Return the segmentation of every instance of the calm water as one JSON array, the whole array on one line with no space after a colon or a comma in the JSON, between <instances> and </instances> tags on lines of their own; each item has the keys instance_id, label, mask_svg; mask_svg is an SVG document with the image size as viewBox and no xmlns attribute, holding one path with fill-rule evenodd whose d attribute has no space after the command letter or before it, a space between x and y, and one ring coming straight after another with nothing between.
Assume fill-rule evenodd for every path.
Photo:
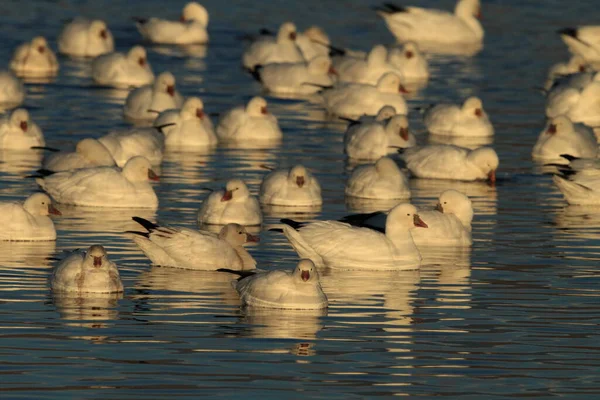
<instances>
[{"instance_id":1,"label":"calm water","mask_svg":"<svg viewBox=\"0 0 600 400\"><path fill-rule=\"evenodd\" d=\"M530 87L541 84L550 65L568 56L554 30L564 26L598 22L597 1L484 1L485 49L473 58L435 57L430 59L433 76L428 86L409 101L413 106L480 95L497 131L493 144L501 158L498 186L412 180L413 204L429 206L441 191L452 186L473 197L476 213L473 225L474 244L470 252L429 251L421 272L380 273L324 272L321 279L331 305L326 312L245 311L241 308L225 274L154 267L122 232L136 227L129 217L135 214L169 224L194 227L204 187L218 187L231 176L243 177L255 193L265 171L258 165L287 166L299 161L314 170L324 189L323 209L294 218L335 219L349 212L385 208L385 204L352 203L344 200L343 186L350 170L341 150L344 124L324 119L317 105L298 100L267 97L286 135L280 148L261 150L218 149L207 154L168 154L162 168L162 181L156 186L161 206L157 213L132 210L115 212L62 207L63 216L55 219L59 240L46 244L0 243L0 387L2 399L22 398L39 399L69 398L106 399L218 396L234 398L351 398L401 396L437 396L490 399L529 396L596 397L600 392L598 276L600 209L568 207L549 177L530 161L530 151L544 123L544 99ZM289 18L302 29L312 24L322 25L337 45L367 50L374 43L392 43L392 36L369 8L377 1L229 2L204 1L211 15L209 48L179 49L150 47L149 59L155 72L172 70L184 95L201 95L209 112L218 113L260 93L260 86L241 71L242 35L264 26L274 28ZM26 106L44 131L49 146L65 147L86 136L98 137L113 128L126 126L120 114L126 92L93 87L88 63L60 58L60 77L50 84L28 84ZM28 2L4 0L0 5L0 58L7 63L15 46L35 35L45 35L56 50L55 39L64 20L79 14L107 19L121 51L141 41L129 16L179 15L179 4L172 9L163 1L44 1ZM126 291L120 296L73 299L53 298L47 284L53 263L48 257L96 243L106 246L112 260L119 264ZM287 212L268 209L259 244L249 248L263 269L294 267L296 256L281 234L266 231ZM0 199L22 199L37 188L34 181L21 178L38 167L41 156L2 154ZM427 142L418 114L409 116L421 143ZM420 1L420 5L452 8L453 1Z\"/></svg>"}]
</instances>

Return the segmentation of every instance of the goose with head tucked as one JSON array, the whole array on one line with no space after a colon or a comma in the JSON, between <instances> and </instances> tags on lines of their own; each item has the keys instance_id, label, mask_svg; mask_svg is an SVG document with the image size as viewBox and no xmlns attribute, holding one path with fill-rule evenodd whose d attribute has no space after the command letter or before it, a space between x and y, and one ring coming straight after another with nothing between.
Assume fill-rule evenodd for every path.
<instances>
[{"instance_id":1,"label":"goose with head tucked","mask_svg":"<svg viewBox=\"0 0 600 400\"><path fill-rule=\"evenodd\" d=\"M203 44L209 42L209 36L207 31L207 27L209 22L209 14L205 7L196 2L188 2L183 9L180 19L177 21L158 18L135 18L137 28L141 35L147 40L153 43L162 44Z\"/></svg>"},{"instance_id":2,"label":"goose with head tucked","mask_svg":"<svg viewBox=\"0 0 600 400\"><path fill-rule=\"evenodd\" d=\"M31 41L22 44L15 50L10 63L10 67L13 72L19 76L26 77L46 77L56 75L59 69L59 65L55 55L44 37L36 36Z\"/></svg>"},{"instance_id":3,"label":"goose with head tucked","mask_svg":"<svg viewBox=\"0 0 600 400\"><path fill-rule=\"evenodd\" d=\"M574 122L580 122L593 127L600 125L600 72L596 72L590 79L588 74L580 74L582 79L578 79L575 81L570 80L564 84L560 84L554 87L548 94L546 108L546 117L553 118L564 114Z\"/></svg>"},{"instance_id":4,"label":"goose with head tucked","mask_svg":"<svg viewBox=\"0 0 600 400\"><path fill-rule=\"evenodd\" d=\"M310 61L316 57L321 56L328 56L330 52L330 39L324 30L317 26L311 26L303 32L298 32L296 39L297 46L299 47L305 60Z\"/></svg>"},{"instance_id":5,"label":"goose with head tucked","mask_svg":"<svg viewBox=\"0 0 600 400\"><path fill-rule=\"evenodd\" d=\"M594 64L600 63L600 25L587 25L584 26L565 28L558 31L562 40L567 46L570 52L583 58L587 63Z\"/></svg>"},{"instance_id":6,"label":"goose with head tucked","mask_svg":"<svg viewBox=\"0 0 600 400\"><path fill-rule=\"evenodd\" d=\"M58 38L58 48L60 53L70 56L79 57L94 57L114 51L114 42L113 37L105 22L101 20L90 20L81 17L77 17L64 26Z\"/></svg>"},{"instance_id":7,"label":"goose with head tucked","mask_svg":"<svg viewBox=\"0 0 600 400\"><path fill-rule=\"evenodd\" d=\"M376 160L390 153L395 152L397 148L402 148L411 147L416 145L416 138L409 130L408 121L407 117L403 115L395 115L389 119L350 125L344 137L344 144L345 152L349 158L359 160ZM383 112L388 111L384 107ZM378 115L382 114L381 110Z\"/></svg>"},{"instance_id":8,"label":"goose with head tucked","mask_svg":"<svg viewBox=\"0 0 600 400\"><path fill-rule=\"evenodd\" d=\"M388 62L399 71L401 77L406 81L416 81L429 79L429 66L427 61L419 49L418 45L413 42L408 42L401 48L394 48L388 51Z\"/></svg>"},{"instance_id":9,"label":"goose with head tucked","mask_svg":"<svg viewBox=\"0 0 600 400\"><path fill-rule=\"evenodd\" d=\"M326 55L314 57L310 62L286 63L271 63L264 66L257 66L253 75L270 92L281 94L310 94L318 92L322 86L329 86L334 83L330 75L336 72L331 68L331 59Z\"/></svg>"},{"instance_id":10,"label":"goose with head tucked","mask_svg":"<svg viewBox=\"0 0 600 400\"><path fill-rule=\"evenodd\" d=\"M97 139L110 153L118 166L122 167L132 158L138 156L142 156L149 161L151 165L157 166L160 165L163 159L165 147L165 136L159 129L152 127L132 127L134 128L115 130Z\"/></svg>"},{"instance_id":11,"label":"goose with head tucked","mask_svg":"<svg viewBox=\"0 0 600 400\"><path fill-rule=\"evenodd\" d=\"M35 146L44 146L45 142L43 134L39 126L30 119L29 112L25 109L15 109L10 114L6 115L0 119L0 149L14 149L25 150Z\"/></svg>"},{"instance_id":12,"label":"goose with head tucked","mask_svg":"<svg viewBox=\"0 0 600 400\"><path fill-rule=\"evenodd\" d=\"M588 72L590 71L590 67L583 57L578 55L574 55L566 62L562 62L555 64L549 69L546 82L543 88L548 91L554 86L556 82L560 80L564 77L569 75L581 73Z\"/></svg>"},{"instance_id":13,"label":"goose with head tucked","mask_svg":"<svg viewBox=\"0 0 600 400\"><path fill-rule=\"evenodd\" d=\"M266 65L272 63L296 63L305 61L301 51L296 42L297 32L296 26L290 22L285 22L280 27L276 36L265 35L261 36L250 45L243 54L242 61L243 66L249 70L253 70L258 65Z\"/></svg>"},{"instance_id":14,"label":"goose with head tucked","mask_svg":"<svg viewBox=\"0 0 600 400\"><path fill-rule=\"evenodd\" d=\"M557 175L553 176L553 181L565 198L565 199L569 204L574 205L596 206L600 205L600 173L597 169L591 172L587 170L578 171L568 177Z\"/></svg>"},{"instance_id":15,"label":"goose with head tucked","mask_svg":"<svg viewBox=\"0 0 600 400\"><path fill-rule=\"evenodd\" d=\"M159 180L157 173L152 170L150 162L142 156L130 159L123 168L99 167L59 172L50 175L43 178L36 178L36 182L58 203L69 204L80 206L117 208L141 208L156 209L158 205L158 199L148 180Z\"/></svg>"},{"instance_id":16,"label":"goose with head tucked","mask_svg":"<svg viewBox=\"0 0 600 400\"><path fill-rule=\"evenodd\" d=\"M217 137L221 140L227 142L244 142L248 141L253 142L267 142L280 141L283 135L279 127L278 122L276 117L268 111L267 102L263 97L254 97L244 106L238 106L226 112L220 118L216 130Z\"/></svg>"},{"instance_id":17,"label":"goose with head tucked","mask_svg":"<svg viewBox=\"0 0 600 400\"><path fill-rule=\"evenodd\" d=\"M246 251L243 245L249 242L257 242L258 238L248 233L242 225L231 223L223 226L218 234L205 231L199 231L181 227L171 227L158 225L139 217L132 218L145 228L147 232L128 232L133 234L133 240L144 253L155 265L198 270L215 270L221 268L226 268L234 270L246 270L255 268L256 263L252 256Z\"/></svg>"},{"instance_id":18,"label":"goose with head tucked","mask_svg":"<svg viewBox=\"0 0 600 400\"><path fill-rule=\"evenodd\" d=\"M288 169L278 170L272 172L265 176L261 185L259 199L262 204L296 207L311 206L317 206L322 204L321 188L315 176L310 173L303 165L296 165Z\"/></svg>"},{"instance_id":19,"label":"goose with head tucked","mask_svg":"<svg viewBox=\"0 0 600 400\"><path fill-rule=\"evenodd\" d=\"M481 100L477 97L470 97L464 101L462 106L443 103L434 105L425 111L423 117L425 125L429 132L436 135L451 136L488 137L494 135L494 130L485 111Z\"/></svg>"},{"instance_id":20,"label":"goose with head tucked","mask_svg":"<svg viewBox=\"0 0 600 400\"><path fill-rule=\"evenodd\" d=\"M427 227L426 223L421 219L413 205L405 203L396 206L390 211L385 226L386 230L385 234L367 228L355 227L348 224L336 221L319 221L306 224L302 224L289 220L281 220L285 224L283 229L284 233L301 258L311 259L317 266L325 266L338 269L397 270L418 269L421 263L421 256L412 238L410 230L416 226L423 228Z\"/></svg>"},{"instance_id":21,"label":"goose with head tucked","mask_svg":"<svg viewBox=\"0 0 600 400\"><path fill-rule=\"evenodd\" d=\"M0 110L15 107L23 103L26 93L25 87L22 81L10 71L0 71Z\"/></svg>"},{"instance_id":22,"label":"goose with head tucked","mask_svg":"<svg viewBox=\"0 0 600 400\"><path fill-rule=\"evenodd\" d=\"M348 82L375 85L383 75L389 72L393 72L400 76L400 72L392 65L387 61L388 52L384 45L375 45L372 49L363 59L359 58L347 57L335 67L341 82Z\"/></svg>"},{"instance_id":23,"label":"goose with head tucked","mask_svg":"<svg viewBox=\"0 0 600 400\"><path fill-rule=\"evenodd\" d=\"M100 293L114 293L123 292L123 287L117 266L108 259L107 253L103 246L99 245L93 245L85 251L77 250L73 252L66 258L59 263L54 270L51 279L51 287L54 292Z\"/></svg>"},{"instance_id":24,"label":"goose with head tucked","mask_svg":"<svg viewBox=\"0 0 600 400\"><path fill-rule=\"evenodd\" d=\"M353 171L345 187L345 193L347 196L372 199L406 199L410 198L411 194L408 184L408 180L404 173L400 170L395 161L387 157L381 157L375 164L359 166Z\"/></svg>"},{"instance_id":25,"label":"goose with head tucked","mask_svg":"<svg viewBox=\"0 0 600 400\"><path fill-rule=\"evenodd\" d=\"M131 91L127 96L124 107L124 115L127 119L142 121L152 121L156 118L158 113L167 109L180 108L183 103L183 98L176 89L176 81L174 76L169 72L162 72L156 79L154 83L142 86Z\"/></svg>"},{"instance_id":26,"label":"goose with head tucked","mask_svg":"<svg viewBox=\"0 0 600 400\"><path fill-rule=\"evenodd\" d=\"M78 169L104 166L109 167L116 167L115 161L111 154L108 150L101 142L96 139L90 138L85 138L78 142L73 152L62 152L53 153L44 158L42 165L44 169L55 172L74 170Z\"/></svg>"},{"instance_id":27,"label":"goose with head tucked","mask_svg":"<svg viewBox=\"0 0 600 400\"><path fill-rule=\"evenodd\" d=\"M45 193L34 193L26 199L23 203L17 202L0 202L0 223L3 227L0 231L0 241L50 241L56 239L56 231L53 223L48 214L61 215L60 211L53 206L50 198Z\"/></svg>"},{"instance_id":28,"label":"goose with head tucked","mask_svg":"<svg viewBox=\"0 0 600 400\"><path fill-rule=\"evenodd\" d=\"M185 101L180 109L172 109L166 110L160 113L153 123L153 126L161 131L165 137L164 141L167 148L176 148L182 150L189 148L195 149L216 146L218 141L209 116L205 111L203 101L197 97L189 97Z\"/></svg>"},{"instance_id":29,"label":"goose with head tucked","mask_svg":"<svg viewBox=\"0 0 600 400\"><path fill-rule=\"evenodd\" d=\"M230 223L236 223L247 226L258 225L262 224L262 215L259 203L256 197L250 194L249 190L245 183L240 179L231 179L226 184L224 189L214 191L205 199L198 213L198 223L203 224L224 225Z\"/></svg>"},{"instance_id":30,"label":"goose with head tucked","mask_svg":"<svg viewBox=\"0 0 600 400\"><path fill-rule=\"evenodd\" d=\"M95 58L92 63L92 77L95 82L102 85L117 87L127 87L131 86L136 87L152 83L154 79L154 75L148 62L146 50L141 46L133 46L126 54L117 52L110 53L101 55Z\"/></svg>"},{"instance_id":31,"label":"goose with head tucked","mask_svg":"<svg viewBox=\"0 0 600 400\"><path fill-rule=\"evenodd\" d=\"M540 134L537 141L532 150L532 157L546 162L550 161L560 163L565 163L568 161L561 155L566 154L574 157L583 158L596 158L598 154L598 144L595 136L593 130L582 124L575 124L566 116L561 115L550 120L544 129Z\"/></svg>"}]
</instances>

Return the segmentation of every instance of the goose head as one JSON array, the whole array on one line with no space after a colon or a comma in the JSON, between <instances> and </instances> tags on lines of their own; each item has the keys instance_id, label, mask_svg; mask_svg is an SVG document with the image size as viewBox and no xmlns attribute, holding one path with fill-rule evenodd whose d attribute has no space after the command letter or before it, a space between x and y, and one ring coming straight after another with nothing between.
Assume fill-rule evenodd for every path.
<instances>
[{"instance_id":1,"label":"goose head","mask_svg":"<svg viewBox=\"0 0 600 400\"><path fill-rule=\"evenodd\" d=\"M209 21L209 15L205 7L196 2L189 2L183 9L181 19L182 22L192 21L196 21L200 23L206 27Z\"/></svg>"},{"instance_id":2,"label":"goose head","mask_svg":"<svg viewBox=\"0 0 600 400\"><path fill-rule=\"evenodd\" d=\"M464 194L455 190L447 190L443 192L442 191L435 209L445 214L453 214L458 217L465 226L470 226L473 218L473 209L471 200Z\"/></svg>"},{"instance_id":3,"label":"goose head","mask_svg":"<svg viewBox=\"0 0 600 400\"><path fill-rule=\"evenodd\" d=\"M226 182L225 190L221 199L222 202L229 201L242 200L242 201L249 197L250 193L245 183L240 179L233 179Z\"/></svg>"},{"instance_id":4,"label":"goose head","mask_svg":"<svg viewBox=\"0 0 600 400\"><path fill-rule=\"evenodd\" d=\"M269 114L267 106L267 101L263 98L258 96L253 98L246 104L246 112L249 116L256 117L263 117Z\"/></svg>"},{"instance_id":5,"label":"goose head","mask_svg":"<svg viewBox=\"0 0 600 400\"><path fill-rule=\"evenodd\" d=\"M219 233L218 236L220 239L225 241L234 247L238 247L243 245L249 242L258 242L259 238L248 233L245 227L239 224L235 223L231 223L224 226Z\"/></svg>"},{"instance_id":6,"label":"goose head","mask_svg":"<svg viewBox=\"0 0 600 400\"><path fill-rule=\"evenodd\" d=\"M37 215L46 216L50 214L57 215L61 215L61 212L54 207L49 196L43 193L35 193L27 198L23 204L23 208L28 212L33 215Z\"/></svg>"},{"instance_id":7,"label":"goose head","mask_svg":"<svg viewBox=\"0 0 600 400\"><path fill-rule=\"evenodd\" d=\"M129 159L122 169L122 173L125 178L131 182L142 182L150 180L155 181L159 181L159 176L154 172L150 163L145 157L141 156L136 156Z\"/></svg>"}]
</instances>

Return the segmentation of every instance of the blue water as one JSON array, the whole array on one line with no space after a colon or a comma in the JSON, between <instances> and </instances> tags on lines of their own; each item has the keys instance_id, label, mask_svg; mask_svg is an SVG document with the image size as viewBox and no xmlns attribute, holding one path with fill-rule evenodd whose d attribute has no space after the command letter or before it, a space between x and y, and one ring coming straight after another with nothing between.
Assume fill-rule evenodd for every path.
<instances>
[{"instance_id":1,"label":"blue water","mask_svg":"<svg viewBox=\"0 0 600 400\"><path fill-rule=\"evenodd\" d=\"M598 22L597 1L484 1L485 48L472 58L444 56L430 57L432 77L427 87L409 100L410 107L480 95L497 132L493 144L501 159L498 185L411 180L412 203L429 207L442 190L452 187L465 192L475 201L472 251L430 251L420 272L374 273L338 271L323 272L321 278L331 306L322 313L242 310L225 274L154 267L122 232L137 227L129 218L132 212L98 211L62 206L63 216L54 219L59 235L55 244L0 243L0 398L5 399L98 399L223 397L228 398L349 398L409 396L499 399L515 397L597 397L600 393L598 276L600 209L568 206L547 175L531 161L530 151L544 124L544 98L530 88L543 83L548 66L569 56L555 32L560 27ZM259 165L288 166L299 161L313 170L323 186L324 202L321 211L295 218L335 219L353 211L369 210L374 205L346 202L342 190L350 170L342 152L343 123L326 119L317 104L266 95L272 112L279 117L285 140L279 148L263 150L217 149L207 154L167 154L156 189L161 203L158 212L138 211L134 214L178 226L196 227L196 212L208 186L216 188L233 175L245 179L255 194L266 171ZM284 20L294 20L301 30L313 24L323 26L336 45L366 50L376 43L392 44L393 37L369 7L378 1L239 2L204 1L211 17L209 46L192 51L166 47L149 47L149 60L155 72L173 71L183 95L200 95L211 113L221 112L261 92L260 86L241 70L242 35L265 26L274 29ZM88 63L60 57L60 76L49 84L28 84L25 105L42 128L49 146L65 148L86 136L98 137L115 128L128 126L122 119L122 105L127 92L94 87ZM56 38L64 21L79 14L106 19L120 51L141 41L129 17L151 15L178 16L181 5L152 0L124 2L97 1L26 2L4 0L0 5L0 59L8 61L15 46L35 35L45 35L56 50ZM60 252L97 243L105 246L120 269L126 289L122 296L54 300L48 286L53 260ZM297 257L281 235L267 230L287 213L270 210L260 231L261 243L249 249L262 269L293 268ZM2 153L0 199L22 199L36 189L36 183L22 177L39 167L39 158ZM418 113L410 114L411 125L421 143L428 142ZM454 2L427 0L418 5L451 9Z\"/></svg>"}]
</instances>

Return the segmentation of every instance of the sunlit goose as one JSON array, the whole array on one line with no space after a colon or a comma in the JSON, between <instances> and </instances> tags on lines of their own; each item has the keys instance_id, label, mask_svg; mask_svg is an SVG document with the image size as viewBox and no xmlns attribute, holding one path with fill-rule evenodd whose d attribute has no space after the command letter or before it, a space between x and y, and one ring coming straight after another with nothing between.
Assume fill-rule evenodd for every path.
<instances>
[{"instance_id":1,"label":"sunlit goose","mask_svg":"<svg viewBox=\"0 0 600 400\"><path fill-rule=\"evenodd\" d=\"M376 85L380 78L385 74L389 72L393 72L400 76L400 72L392 65L387 61L388 52L384 45L375 45L372 49L365 57L365 59L348 57L337 65L336 70L339 76L339 80L343 82L364 83L362 84Z\"/></svg>"},{"instance_id":2,"label":"sunlit goose","mask_svg":"<svg viewBox=\"0 0 600 400\"><path fill-rule=\"evenodd\" d=\"M376 86L361 84L346 84L323 91L323 97L325 106L329 113L345 117L354 118L364 115L376 115L383 106L388 105L393 106L398 114L407 114L407 108L406 103L402 95L407 90L402 86L399 76L393 73L387 73L381 77Z\"/></svg>"},{"instance_id":3,"label":"sunlit goose","mask_svg":"<svg viewBox=\"0 0 600 400\"><path fill-rule=\"evenodd\" d=\"M0 223L2 227L0 231L0 240L5 241L47 241L56 239L56 233L54 225L48 214L60 215L61 214L52 204L51 200L45 193L35 193L27 198L23 203L17 202L0 202Z\"/></svg>"},{"instance_id":4,"label":"sunlit goose","mask_svg":"<svg viewBox=\"0 0 600 400\"><path fill-rule=\"evenodd\" d=\"M124 107L124 116L133 120L154 120L157 116L156 112L160 112L167 109L180 108L183 103L183 98L176 89L176 84L175 77L169 72L162 72L156 79L153 84L144 85L131 91L127 96Z\"/></svg>"},{"instance_id":5,"label":"sunlit goose","mask_svg":"<svg viewBox=\"0 0 600 400\"><path fill-rule=\"evenodd\" d=\"M396 115L387 120L368 122L350 125L345 135L344 140L345 151L348 157L359 160L374 160L396 151L398 147L402 148L409 147L416 145L416 137L409 131L408 120L405 115ZM382 114L381 110L378 116ZM384 112L388 110L384 108Z\"/></svg>"},{"instance_id":6,"label":"sunlit goose","mask_svg":"<svg viewBox=\"0 0 600 400\"><path fill-rule=\"evenodd\" d=\"M589 174L583 171L570 176L568 179L557 175L553 176L553 180L569 204L580 205L600 205L600 174L596 172Z\"/></svg>"},{"instance_id":7,"label":"sunlit goose","mask_svg":"<svg viewBox=\"0 0 600 400\"><path fill-rule=\"evenodd\" d=\"M209 115L205 112L203 101L197 97L190 97L185 100L181 109L172 109L161 112L153 123L154 127L159 128L165 136L164 142L166 147L171 147L179 149L205 147L211 147L217 145L217 138L211 121Z\"/></svg>"},{"instance_id":8,"label":"sunlit goose","mask_svg":"<svg viewBox=\"0 0 600 400\"><path fill-rule=\"evenodd\" d=\"M226 268L236 270L245 270L255 268L256 262L243 246L246 242L255 242L259 239L249 234L243 226L233 223L225 225L220 231L218 235L211 232L194 230L181 227L170 227L158 225L139 217L132 218L145 228L148 232L133 232L133 240L149 259L156 265L199 270L215 270L219 268Z\"/></svg>"},{"instance_id":9,"label":"sunlit goose","mask_svg":"<svg viewBox=\"0 0 600 400\"><path fill-rule=\"evenodd\" d=\"M151 127L135 127L129 129L119 130L111 132L106 135L99 138L98 140L110 153L119 167L123 167L132 157L138 156L142 156L148 160L151 165L159 166L163 159L165 143L164 145L165 136L158 129Z\"/></svg>"},{"instance_id":10,"label":"sunlit goose","mask_svg":"<svg viewBox=\"0 0 600 400\"><path fill-rule=\"evenodd\" d=\"M373 199L409 199L411 194L408 186L408 180L404 173L400 170L395 161L387 157L382 157L374 165L365 165L357 167L352 173L345 187L345 194L348 196Z\"/></svg>"},{"instance_id":11,"label":"sunlit goose","mask_svg":"<svg viewBox=\"0 0 600 400\"><path fill-rule=\"evenodd\" d=\"M559 31L561 38L569 48L570 52L576 55L579 55L589 63L596 63L600 62L600 25L593 26L591 25L572 28L566 28Z\"/></svg>"},{"instance_id":12,"label":"sunlit goose","mask_svg":"<svg viewBox=\"0 0 600 400\"><path fill-rule=\"evenodd\" d=\"M14 109L11 113L4 116L0 119L0 149L29 149L34 146L44 146L45 142L43 134L39 126L32 121L27 110L23 109Z\"/></svg>"},{"instance_id":13,"label":"sunlit goose","mask_svg":"<svg viewBox=\"0 0 600 400\"><path fill-rule=\"evenodd\" d=\"M244 106L238 106L226 112L220 117L216 131L219 140L228 141L279 141L283 136L278 124L277 118L272 114L268 112L266 99L260 97L254 97Z\"/></svg>"},{"instance_id":14,"label":"sunlit goose","mask_svg":"<svg viewBox=\"0 0 600 400\"><path fill-rule=\"evenodd\" d=\"M70 56L83 57L95 57L99 55L109 53L114 51L114 42L113 37L105 22L100 20L89 20L81 17L77 17L65 25L58 38L58 44L59 52Z\"/></svg>"},{"instance_id":15,"label":"sunlit goose","mask_svg":"<svg viewBox=\"0 0 600 400\"><path fill-rule=\"evenodd\" d=\"M281 309L292 309L305 310L322 309L328 307L328 300L321 286L318 272L313 262L307 259L301 259L293 271L282 270L262 271L250 274L245 274L235 283L235 287L239 294L242 304L246 306Z\"/></svg>"},{"instance_id":16,"label":"sunlit goose","mask_svg":"<svg viewBox=\"0 0 600 400\"><path fill-rule=\"evenodd\" d=\"M116 265L108 259L106 251L102 245L94 245L85 251L77 250L59 263L53 272L51 279L51 286L53 291L64 292L95 293L106 293L123 292L123 287L118 270Z\"/></svg>"},{"instance_id":17,"label":"sunlit goose","mask_svg":"<svg viewBox=\"0 0 600 400\"><path fill-rule=\"evenodd\" d=\"M561 161L561 154L568 154L575 157L586 158L595 158L598 153L598 145L593 130L581 124L573 124L569 118L565 116L558 116L551 120L540 134L536 143L533 148L532 155L534 159L551 160L556 160Z\"/></svg>"},{"instance_id":18,"label":"sunlit goose","mask_svg":"<svg viewBox=\"0 0 600 400\"><path fill-rule=\"evenodd\" d=\"M292 226L285 225L283 230L290 243L302 258L309 258L318 266L325 266L342 269L394 270L415 269L420 267L421 257L409 231L416 226L427 227L418 215L415 207L410 204L401 204L391 209L386 222L386 234L381 233L368 228L355 227L348 224L336 221L320 221L307 224L303 226L290 220L281 221Z\"/></svg>"},{"instance_id":19,"label":"sunlit goose","mask_svg":"<svg viewBox=\"0 0 600 400\"><path fill-rule=\"evenodd\" d=\"M118 87L122 87L133 86L137 87L152 83L154 79L154 75L150 66L147 60L146 50L141 46L133 46L127 54L117 52L100 55L93 60L92 67L92 77L96 83L103 85Z\"/></svg>"},{"instance_id":20,"label":"sunlit goose","mask_svg":"<svg viewBox=\"0 0 600 400\"><path fill-rule=\"evenodd\" d=\"M495 182L496 176L496 170L499 164L498 156L492 148L482 147L474 150L452 145L438 144L434 145L418 146L401 150L401 157L406 163L407 167L414 176L420 178L459 180L465 181L484 180Z\"/></svg>"},{"instance_id":21,"label":"sunlit goose","mask_svg":"<svg viewBox=\"0 0 600 400\"><path fill-rule=\"evenodd\" d=\"M389 29L400 42L406 42L411 41L419 43L460 44L469 44L482 42L484 35L484 31L479 21L481 9L479 0L458 0L453 14L443 10L421 8L412 6L402 7L387 3L377 9L378 13L384 20Z\"/></svg>"},{"instance_id":22,"label":"sunlit goose","mask_svg":"<svg viewBox=\"0 0 600 400\"><path fill-rule=\"evenodd\" d=\"M37 183L56 201L60 203L94 207L125 208L147 208L154 209L158 207L158 199L148 180L158 180L158 176L154 173L148 160L143 157L134 157L127 162L123 169L107 167L99 167L60 172L51 175L44 178L36 178Z\"/></svg>"},{"instance_id":23,"label":"sunlit goose","mask_svg":"<svg viewBox=\"0 0 600 400\"><path fill-rule=\"evenodd\" d=\"M296 43L300 49L305 60L309 61L318 56L325 56L329 55L330 49L330 41L328 36L323 29L317 26L312 26L301 33L297 32Z\"/></svg>"},{"instance_id":24,"label":"sunlit goose","mask_svg":"<svg viewBox=\"0 0 600 400\"><path fill-rule=\"evenodd\" d=\"M407 81L424 80L429 77L429 66L427 61L419 49L416 43L412 42L408 42L401 48L394 48L388 51L388 62L399 71L402 78Z\"/></svg>"},{"instance_id":25,"label":"sunlit goose","mask_svg":"<svg viewBox=\"0 0 600 400\"><path fill-rule=\"evenodd\" d=\"M596 73L591 82L587 83L582 88L572 87L558 87L552 90L548 96L546 108L546 114L550 119L560 115L566 115L574 122L580 122L590 126L596 126L600 125L600 107L598 107L600 100L600 73Z\"/></svg>"},{"instance_id":26,"label":"sunlit goose","mask_svg":"<svg viewBox=\"0 0 600 400\"><path fill-rule=\"evenodd\" d=\"M56 75L59 69L59 65L55 55L44 37L39 36L34 38L29 42L21 44L15 51L9 66L15 74L25 77L43 77Z\"/></svg>"},{"instance_id":27,"label":"sunlit goose","mask_svg":"<svg viewBox=\"0 0 600 400\"><path fill-rule=\"evenodd\" d=\"M322 205L321 188L316 178L302 165L296 165L288 169L274 171L265 176L261 185L259 197L261 203L264 204L286 206L313 206Z\"/></svg>"},{"instance_id":28,"label":"sunlit goose","mask_svg":"<svg viewBox=\"0 0 600 400\"><path fill-rule=\"evenodd\" d=\"M167 20L159 18L154 18L144 19L136 18L136 25L143 38L151 42L162 44L200 44L207 43L209 39L207 28L209 20L209 15L205 7L195 2L189 2L183 9L182 14L179 21Z\"/></svg>"},{"instance_id":29,"label":"sunlit goose","mask_svg":"<svg viewBox=\"0 0 600 400\"><path fill-rule=\"evenodd\" d=\"M426 110L424 114L424 123L429 132L436 135L453 136L485 137L494 135L494 130L483 107L482 101L476 97L470 97L460 106L452 104L438 104Z\"/></svg>"},{"instance_id":30,"label":"sunlit goose","mask_svg":"<svg viewBox=\"0 0 600 400\"><path fill-rule=\"evenodd\" d=\"M103 166L112 167L116 166L115 161L108 149L98 140L90 138L86 138L78 142L73 152L59 152L48 155L43 161L43 168L55 172L64 171Z\"/></svg>"},{"instance_id":31,"label":"sunlit goose","mask_svg":"<svg viewBox=\"0 0 600 400\"><path fill-rule=\"evenodd\" d=\"M262 215L258 201L255 196L251 195L245 183L239 179L232 179L227 182L224 189L212 192L204 201L198 213L198 224L214 224L218 225L232 223L238 223L242 225L260 225L262 221Z\"/></svg>"},{"instance_id":32,"label":"sunlit goose","mask_svg":"<svg viewBox=\"0 0 600 400\"><path fill-rule=\"evenodd\" d=\"M574 55L566 62L561 62L553 65L549 70L546 82L544 86L545 90L550 90L558 79L568 75L585 72L588 71L589 66L588 65L584 58L578 55Z\"/></svg>"},{"instance_id":33,"label":"sunlit goose","mask_svg":"<svg viewBox=\"0 0 600 400\"><path fill-rule=\"evenodd\" d=\"M305 61L302 53L296 43L297 30L294 24L290 22L286 22L281 25L276 36L261 36L255 41L250 46L244 53L242 59L243 66L251 71L258 65L264 65L272 63L296 63Z\"/></svg>"},{"instance_id":34,"label":"sunlit goose","mask_svg":"<svg viewBox=\"0 0 600 400\"><path fill-rule=\"evenodd\" d=\"M282 94L311 94L322 90L321 86L329 86L334 83L329 74L333 72L331 68L331 60L327 55L315 57L310 62L286 63L271 63L264 66L257 66L253 74L260 83L270 92Z\"/></svg>"},{"instance_id":35,"label":"sunlit goose","mask_svg":"<svg viewBox=\"0 0 600 400\"><path fill-rule=\"evenodd\" d=\"M0 102L1 108L10 107L15 107L23 103L26 94L25 87L20 79L15 76L11 71L0 71Z\"/></svg>"}]
</instances>

